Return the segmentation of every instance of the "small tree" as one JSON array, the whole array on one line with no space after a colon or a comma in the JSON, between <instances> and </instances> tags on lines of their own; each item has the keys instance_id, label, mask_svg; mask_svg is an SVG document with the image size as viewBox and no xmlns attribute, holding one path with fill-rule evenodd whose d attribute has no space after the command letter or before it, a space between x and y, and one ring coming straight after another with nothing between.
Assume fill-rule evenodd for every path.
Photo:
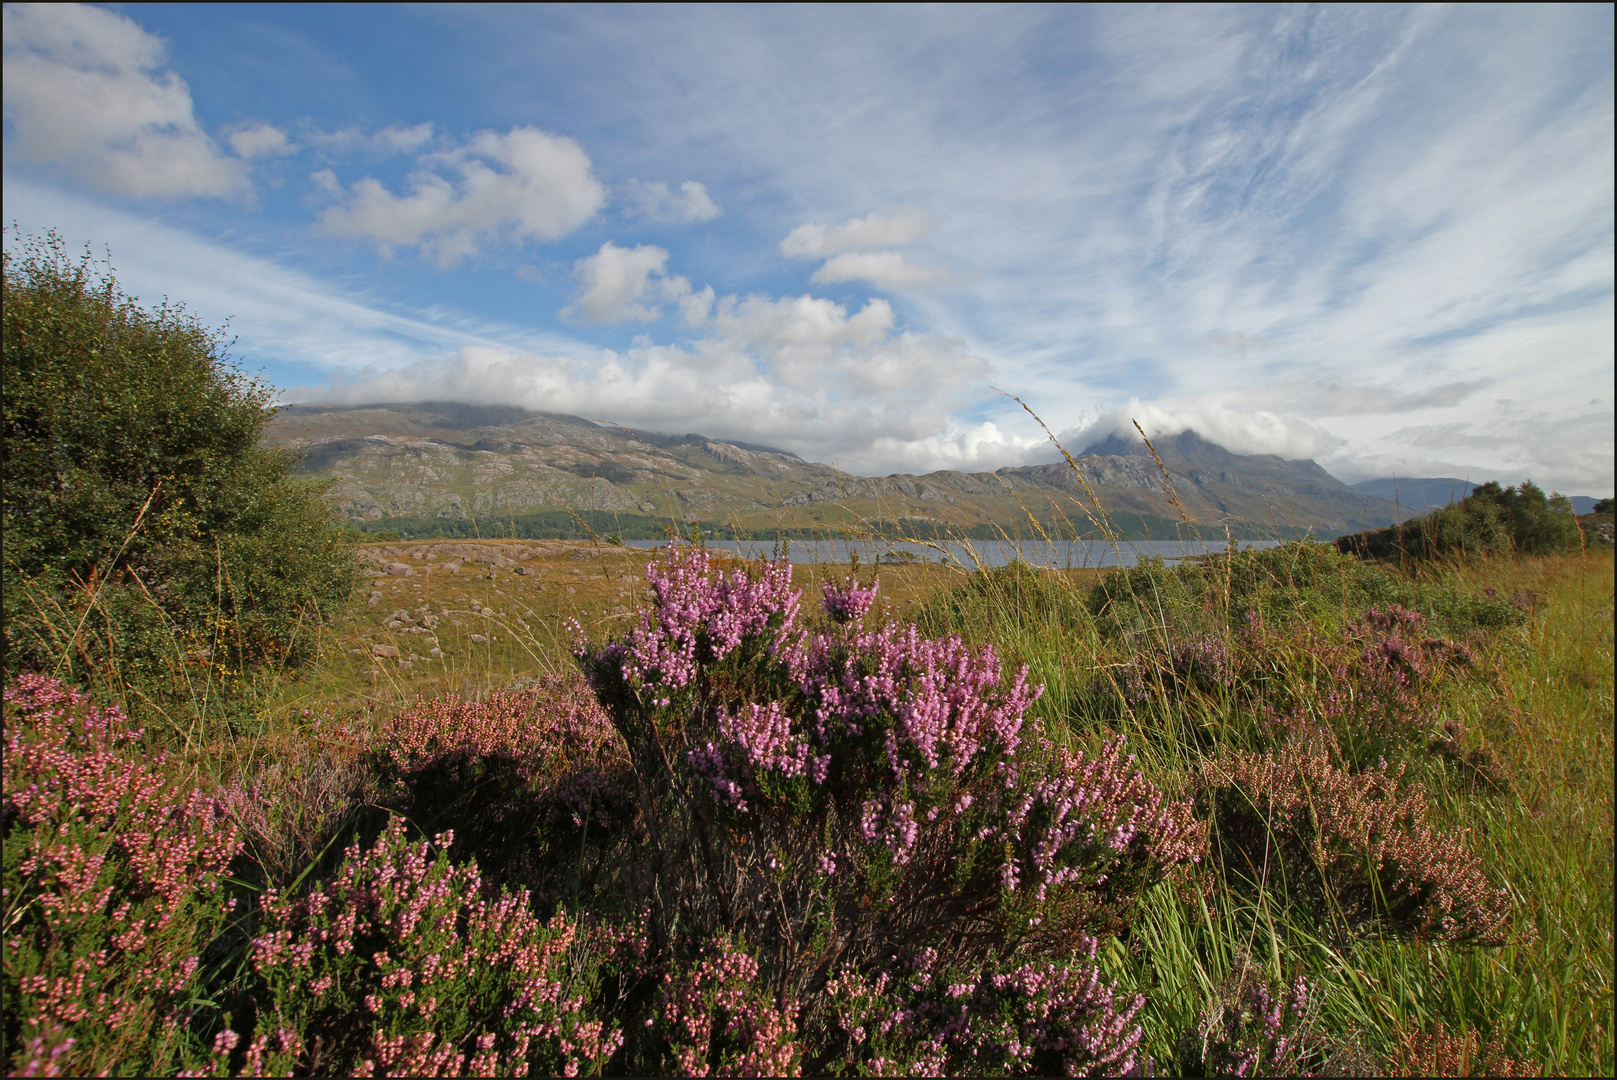
<instances>
[{"instance_id":1,"label":"small tree","mask_svg":"<svg viewBox=\"0 0 1617 1080\"><path fill-rule=\"evenodd\" d=\"M232 366L221 337L167 302L147 310L121 292L108 267L67 255L59 235L15 237L17 248L4 254L4 631L0 638L0 665L7 676L34 669L94 684L134 706L218 692L255 667L296 663L309 654L315 626L347 598L358 571L317 485L292 477L292 457L257 445L270 416L272 388Z\"/></svg>"}]
</instances>

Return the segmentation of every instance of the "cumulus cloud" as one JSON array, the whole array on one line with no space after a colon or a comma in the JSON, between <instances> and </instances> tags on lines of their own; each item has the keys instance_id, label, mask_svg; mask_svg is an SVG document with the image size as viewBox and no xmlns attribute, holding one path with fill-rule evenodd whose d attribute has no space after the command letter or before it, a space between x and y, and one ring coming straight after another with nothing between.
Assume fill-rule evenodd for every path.
<instances>
[{"instance_id":1,"label":"cumulus cloud","mask_svg":"<svg viewBox=\"0 0 1617 1080\"><path fill-rule=\"evenodd\" d=\"M779 251L783 256L801 258L823 258L847 251L864 251L905 246L918 240L933 230L934 224L928 217L912 211L901 211L893 214L872 213L831 227L814 223L806 223L795 228L780 242Z\"/></svg>"},{"instance_id":2,"label":"cumulus cloud","mask_svg":"<svg viewBox=\"0 0 1617 1080\"><path fill-rule=\"evenodd\" d=\"M720 216L723 210L709 193L705 185L694 181L683 182L676 193L664 182L645 182L636 180L629 182L626 188L627 201L638 215L652 221L683 224L711 220Z\"/></svg>"},{"instance_id":3,"label":"cumulus cloud","mask_svg":"<svg viewBox=\"0 0 1617 1080\"><path fill-rule=\"evenodd\" d=\"M14 132L6 152L25 161L58 165L103 191L143 198L240 195L247 187L247 168L243 161L226 156L197 123L187 83L167 68L165 44L124 16L102 8L73 4L12 4L4 7L4 113Z\"/></svg>"},{"instance_id":4,"label":"cumulus cloud","mask_svg":"<svg viewBox=\"0 0 1617 1080\"><path fill-rule=\"evenodd\" d=\"M258 123L239 128L228 135L227 140L232 150L238 157L249 160L262 158L283 156L297 152L298 147L289 141L285 133L277 128L267 124Z\"/></svg>"},{"instance_id":5,"label":"cumulus cloud","mask_svg":"<svg viewBox=\"0 0 1617 1080\"><path fill-rule=\"evenodd\" d=\"M1234 410L1218 402L1205 400L1145 402L1133 397L1124 407L1105 411L1090 422L1059 436L1063 444L1074 450L1085 448L1114 434L1134 442L1141 438L1134 425L1137 421L1147 437L1171 436L1190 431L1238 455L1271 454L1290 460L1316 458L1330 454L1342 447L1346 441L1302 420L1262 409L1248 411Z\"/></svg>"},{"instance_id":6,"label":"cumulus cloud","mask_svg":"<svg viewBox=\"0 0 1617 1080\"><path fill-rule=\"evenodd\" d=\"M409 179L409 193L397 195L369 176L353 184L342 203L323 212L320 224L330 232L368 239L386 253L397 247L416 247L442 267L449 267L495 243L558 240L588 221L604 203L606 191L594 175L589 157L574 140L529 127L514 127L508 132L478 131L462 147L423 156Z\"/></svg>"},{"instance_id":7,"label":"cumulus cloud","mask_svg":"<svg viewBox=\"0 0 1617 1080\"><path fill-rule=\"evenodd\" d=\"M598 323L617 323L627 321L653 322L662 316L661 300L679 302L688 323L702 321L712 301L711 287L700 293L693 293L687 278L666 275L668 251L653 244L624 248L607 241L597 253L577 261L573 270L581 285L574 304L563 310L563 317Z\"/></svg>"},{"instance_id":8,"label":"cumulus cloud","mask_svg":"<svg viewBox=\"0 0 1617 1080\"><path fill-rule=\"evenodd\" d=\"M862 280L883 287L897 289L922 288L952 280L952 274L912 263L899 251L877 251L873 252L848 252L832 257L812 275L811 282L828 283Z\"/></svg>"}]
</instances>

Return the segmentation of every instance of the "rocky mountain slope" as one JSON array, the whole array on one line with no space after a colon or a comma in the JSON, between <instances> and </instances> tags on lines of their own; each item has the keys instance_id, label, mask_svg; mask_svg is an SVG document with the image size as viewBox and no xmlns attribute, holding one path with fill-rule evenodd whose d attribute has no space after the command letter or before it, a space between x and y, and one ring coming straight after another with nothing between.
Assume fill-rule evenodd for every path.
<instances>
[{"instance_id":1,"label":"rocky mountain slope","mask_svg":"<svg viewBox=\"0 0 1617 1080\"><path fill-rule=\"evenodd\" d=\"M1113 438L1076 458L1082 481L1065 461L981 473L941 472L860 478L768 447L726 442L693 434L670 436L599 424L581 418L505 407L426 402L353 406L298 405L281 409L266 434L266 443L301 452L303 472L337 478L331 494L349 518L373 523L393 519L501 522L548 511L592 512L647 519L719 522L758 532L888 522L904 528L956 530L994 525L1026 533L1030 516L1064 536L1089 529L1099 510L1133 533L1173 529L1181 521L1250 536L1313 530L1325 536L1393 523L1394 504L1355 492L1310 461L1235 455L1190 433L1157 441L1161 468L1144 445Z\"/></svg>"}]
</instances>

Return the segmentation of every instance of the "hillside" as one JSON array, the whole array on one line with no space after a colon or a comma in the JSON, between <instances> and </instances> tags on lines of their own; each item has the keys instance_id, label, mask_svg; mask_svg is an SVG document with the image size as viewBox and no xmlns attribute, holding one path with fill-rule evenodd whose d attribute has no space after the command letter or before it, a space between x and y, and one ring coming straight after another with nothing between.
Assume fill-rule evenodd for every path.
<instances>
[{"instance_id":1,"label":"hillside","mask_svg":"<svg viewBox=\"0 0 1617 1080\"><path fill-rule=\"evenodd\" d=\"M1062 535L1093 531L1091 499L1067 462L1000 469L992 473L941 472L860 478L770 447L726 442L696 434L664 435L599 424L581 418L506 407L426 402L353 406L299 405L282 408L266 434L266 443L303 453L301 472L336 477L332 495L348 518L371 527L393 522L450 535L517 527L519 517L530 519L523 535L538 535L547 520L565 530L572 514L612 520L611 530L657 529L660 521L706 522L758 533L873 525L918 532L1004 529L1027 534L1030 516ZM1249 537L1315 533L1324 537L1392 523L1396 508L1390 501L1357 493L1311 462L1232 454L1191 432L1158 443L1168 478L1142 445L1111 438L1076 459L1101 509L1131 536L1176 536L1185 516L1197 526Z\"/></svg>"}]
</instances>

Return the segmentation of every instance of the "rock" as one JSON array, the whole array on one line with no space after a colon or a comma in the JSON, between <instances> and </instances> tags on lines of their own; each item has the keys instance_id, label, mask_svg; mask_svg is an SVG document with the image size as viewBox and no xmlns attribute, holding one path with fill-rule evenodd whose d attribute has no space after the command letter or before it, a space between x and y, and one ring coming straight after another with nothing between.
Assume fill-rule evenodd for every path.
<instances>
[{"instance_id":1,"label":"rock","mask_svg":"<svg viewBox=\"0 0 1617 1080\"><path fill-rule=\"evenodd\" d=\"M367 603L368 607L373 608L377 607L383 598L383 594L379 592L372 592L368 598Z\"/></svg>"},{"instance_id":2,"label":"rock","mask_svg":"<svg viewBox=\"0 0 1617 1080\"><path fill-rule=\"evenodd\" d=\"M411 567L406 564L398 562L393 562L386 565L386 571L390 576L401 577L415 576L416 572Z\"/></svg>"},{"instance_id":3,"label":"rock","mask_svg":"<svg viewBox=\"0 0 1617 1080\"><path fill-rule=\"evenodd\" d=\"M470 640L476 643L485 643L489 641L489 638L485 635L477 633L470 634Z\"/></svg>"},{"instance_id":4,"label":"rock","mask_svg":"<svg viewBox=\"0 0 1617 1080\"><path fill-rule=\"evenodd\" d=\"M458 574L461 568L461 563L457 562L447 562L437 567L438 574Z\"/></svg>"},{"instance_id":5,"label":"rock","mask_svg":"<svg viewBox=\"0 0 1617 1080\"><path fill-rule=\"evenodd\" d=\"M443 655L441 648L434 647L430 651L429 655L434 659L441 659Z\"/></svg>"},{"instance_id":6,"label":"rock","mask_svg":"<svg viewBox=\"0 0 1617 1080\"><path fill-rule=\"evenodd\" d=\"M371 654L376 657L383 658L397 658L400 654L400 650L393 646L379 644L371 645Z\"/></svg>"},{"instance_id":7,"label":"rock","mask_svg":"<svg viewBox=\"0 0 1617 1080\"><path fill-rule=\"evenodd\" d=\"M532 574L535 572L530 567L518 565L513 569L513 573L518 575L527 576Z\"/></svg>"}]
</instances>

